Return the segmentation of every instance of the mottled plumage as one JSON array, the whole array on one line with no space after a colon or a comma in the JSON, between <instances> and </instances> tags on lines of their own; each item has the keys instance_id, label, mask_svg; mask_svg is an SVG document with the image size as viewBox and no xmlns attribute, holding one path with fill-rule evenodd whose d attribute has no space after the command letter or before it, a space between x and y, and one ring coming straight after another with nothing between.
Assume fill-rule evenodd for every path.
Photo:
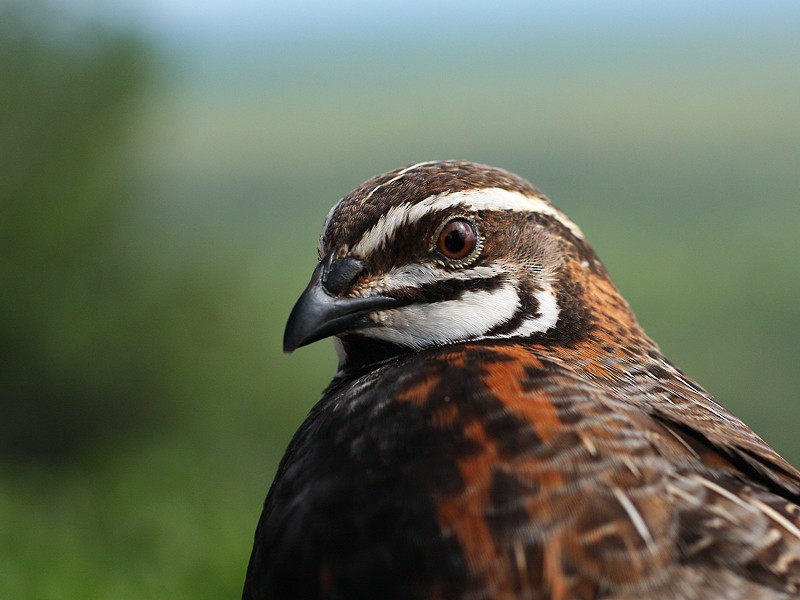
<instances>
[{"instance_id":1,"label":"mottled plumage","mask_svg":"<svg viewBox=\"0 0 800 600\"><path fill-rule=\"evenodd\" d=\"M290 318L285 343L287 350L333 334L338 340L341 368L290 444L265 503L245 584L244 599L401 599L726 599L795 598L800 594L800 473L671 363L647 337L578 228L529 183L506 171L466 162L433 162L414 165L373 178L340 201L329 214L320 243L320 264Z\"/></svg>"}]
</instances>

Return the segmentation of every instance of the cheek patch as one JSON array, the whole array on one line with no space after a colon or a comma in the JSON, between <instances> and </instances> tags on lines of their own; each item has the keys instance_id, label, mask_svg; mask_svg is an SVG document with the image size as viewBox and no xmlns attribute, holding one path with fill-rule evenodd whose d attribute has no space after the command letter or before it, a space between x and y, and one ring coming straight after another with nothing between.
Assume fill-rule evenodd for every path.
<instances>
[{"instance_id":1,"label":"cheek patch","mask_svg":"<svg viewBox=\"0 0 800 600\"><path fill-rule=\"evenodd\" d=\"M425 304L416 304L401 308L373 313L369 316L377 326L362 330L358 334L385 340L405 347L420 348L478 338L497 325L507 321L515 314L520 305L518 294L513 285L509 283L493 291L466 292L458 299Z\"/></svg>"}]
</instances>

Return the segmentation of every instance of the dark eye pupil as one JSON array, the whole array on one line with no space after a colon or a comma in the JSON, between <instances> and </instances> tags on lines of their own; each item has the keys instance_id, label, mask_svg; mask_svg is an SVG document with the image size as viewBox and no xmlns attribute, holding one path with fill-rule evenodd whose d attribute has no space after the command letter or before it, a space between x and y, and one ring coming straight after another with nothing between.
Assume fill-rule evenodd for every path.
<instances>
[{"instance_id":1,"label":"dark eye pupil","mask_svg":"<svg viewBox=\"0 0 800 600\"><path fill-rule=\"evenodd\" d=\"M469 222L463 219L454 219L445 225L440 232L437 244L438 251L446 257L452 260L459 260L469 255L475 248L477 244L477 233L473 225Z\"/></svg>"},{"instance_id":2,"label":"dark eye pupil","mask_svg":"<svg viewBox=\"0 0 800 600\"><path fill-rule=\"evenodd\" d=\"M445 248L454 254L458 254L464 248L466 241L463 232L455 228L448 233L447 232L444 242Z\"/></svg>"}]
</instances>

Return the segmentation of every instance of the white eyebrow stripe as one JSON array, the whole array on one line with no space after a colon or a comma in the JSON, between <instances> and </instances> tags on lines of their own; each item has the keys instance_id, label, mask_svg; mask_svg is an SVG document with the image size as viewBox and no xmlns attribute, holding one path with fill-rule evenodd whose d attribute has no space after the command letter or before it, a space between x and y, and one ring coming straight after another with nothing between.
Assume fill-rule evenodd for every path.
<instances>
[{"instance_id":1,"label":"white eyebrow stripe","mask_svg":"<svg viewBox=\"0 0 800 600\"><path fill-rule=\"evenodd\" d=\"M494 210L498 211L535 212L550 216L569 229L578 238L583 239L582 231L560 211L542 199L517 192L499 188L483 188L432 196L416 204L405 203L390 208L371 229L366 232L352 249L352 255L364 257L377 250L402 226L419 220L431 212L461 206L467 211Z\"/></svg>"},{"instance_id":2,"label":"white eyebrow stripe","mask_svg":"<svg viewBox=\"0 0 800 600\"><path fill-rule=\"evenodd\" d=\"M366 201L379 189L395 182L399 180L409 172L425 165L432 164L437 161L426 161L414 164L407 167L398 172L394 177L374 187L365 197L362 202ZM341 201L340 199L329 211L327 215L322 229L323 235L320 239L319 246L319 252L321 257L322 247L322 240L327 230L334 213Z\"/></svg>"}]
</instances>

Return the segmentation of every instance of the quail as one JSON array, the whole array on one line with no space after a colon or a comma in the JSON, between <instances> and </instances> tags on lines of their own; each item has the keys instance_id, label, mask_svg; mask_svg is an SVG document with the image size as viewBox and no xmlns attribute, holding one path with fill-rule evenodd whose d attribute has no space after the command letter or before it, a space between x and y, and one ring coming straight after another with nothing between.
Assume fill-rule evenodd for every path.
<instances>
[{"instance_id":1,"label":"quail","mask_svg":"<svg viewBox=\"0 0 800 600\"><path fill-rule=\"evenodd\" d=\"M800 597L800 474L748 427L675 366L646 335L578 227L527 181L507 171L469 162L447 161L415 164L374 177L343 198L327 215L319 247L319 263L288 319L283 346L286 351L332 336L339 359L338 372L293 438L281 462L258 523L243 592L243 599L464 599L771 599Z\"/></svg>"}]
</instances>

